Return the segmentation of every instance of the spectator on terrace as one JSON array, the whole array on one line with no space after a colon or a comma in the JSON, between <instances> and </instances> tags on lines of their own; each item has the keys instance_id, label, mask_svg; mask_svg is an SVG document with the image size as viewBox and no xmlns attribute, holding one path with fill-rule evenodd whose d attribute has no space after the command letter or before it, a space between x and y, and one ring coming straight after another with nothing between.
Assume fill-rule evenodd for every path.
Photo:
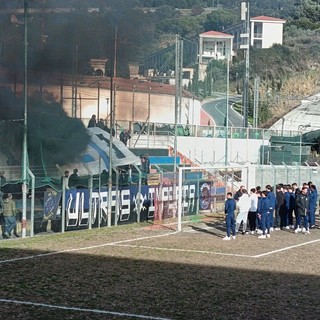
<instances>
[{"instance_id":1,"label":"spectator on terrace","mask_svg":"<svg viewBox=\"0 0 320 320\"><path fill-rule=\"evenodd\" d=\"M124 145L127 145L128 140L131 138L129 130L125 129L120 133L120 141L124 143Z\"/></svg>"},{"instance_id":2,"label":"spectator on terrace","mask_svg":"<svg viewBox=\"0 0 320 320\"><path fill-rule=\"evenodd\" d=\"M142 182L143 184L147 184L147 175L150 174L150 161L147 154L142 156L140 156L141 162L141 166L140 166L143 178L142 177Z\"/></svg>"},{"instance_id":3,"label":"spectator on terrace","mask_svg":"<svg viewBox=\"0 0 320 320\"><path fill-rule=\"evenodd\" d=\"M97 126L96 117L96 116L94 113L89 121L88 126L88 128L95 127Z\"/></svg>"},{"instance_id":4,"label":"spectator on terrace","mask_svg":"<svg viewBox=\"0 0 320 320\"><path fill-rule=\"evenodd\" d=\"M62 186L64 190L70 189L69 188L69 172L67 169L64 173L64 175L61 180L62 180Z\"/></svg>"},{"instance_id":5,"label":"spectator on terrace","mask_svg":"<svg viewBox=\"0 0 320 320\"><path fill-rule=\"evenodd\" d=\"M102 129L103 130L105 130L105 126L103 118L100 118L96 125L98 127Z\"/></svg>"},{"instance_id":6,"label":"spectator on terrace","mask_svg":"<svg viewBox=\"0 0 320 320\"><path fill-rule=\"evenodd\" d=\"M6 177L4 176L5 172L4 171L0 171L0 187L2 188L6 183Z\"/></svg>"},{"instance_id":7,"label":"spectator on terrace","mask_svg":"<svg viewBox=\"0 0 320 320\"><path fill-rule=\"evenodd\" d=\"M69 178L69 188L76 187L78 183L79 177L78 173L78 169L75 168Z\"/></svg>"}]
</instances>

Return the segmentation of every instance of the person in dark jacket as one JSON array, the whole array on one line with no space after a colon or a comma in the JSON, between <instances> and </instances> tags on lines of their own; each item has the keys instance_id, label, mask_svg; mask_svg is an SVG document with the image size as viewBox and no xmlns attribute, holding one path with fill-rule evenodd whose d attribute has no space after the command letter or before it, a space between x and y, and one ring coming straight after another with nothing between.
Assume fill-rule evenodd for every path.
<instances>
[{"instance_id":1,"label":"person in dark jacket","mask_svg":"<svg viewBox=\"0 0 320 320\"><path fill-rule=\"evenodd\" d=\"M274 195L273 189L270 184L266 186L267 196L270 202L270 206L269 210L270 212L269 221L270 227L270 231L273 231L274 217L274 213L276 206L277 203L275 193Z\"/></svg>"},{"instance_id":2,"label":"person in dark jacket","mask_svg":"<svg viewBox=\"0 0 320 320\"><path fill-rule=\"evenodd\" d=\"M96 119L96 115L94 114L93 114L89 121L88 126L88 128L95 127L96 127L97 123Z\"/></svg>"},{"instance_id":3,"label":"person in dark jacket","mask_svg":"<svg viewBox=\"0 0 320 320\"><path fill-rule=\"evenodd\" d=\"M274 224L275 230L280 230L280 227L285 227L284 223L281 218L283 215L285 199L285 195L283 191L283 186L279 185L277 185L276 188L276 198L275 215L275 219Z\"/></svg>"},{"instance_id":4,"label":"person in dark jacket","mask_svg":"<svg viewBox=\"0 0 320 320\"><path fill-rule=\"evenodd\" d=\"M318 194L316 186L314 184L310 184L309 189L310 194L309 195L309 218L310 228L314 228L315 226L315 215L316 211Z\"/></svg>"},{"instance_id":5,"label":"person in dark jacket","mask_svg":"<svg viewBox=\"0 0 320 320\"><path fill-rule=\"evenodd\" d=\"M296 216L295 211L294 213L295 207L295 202L296 194L291 186L289 186L288 189L289 196L288 209L288 219L289 225L293 230L295 227L293 220L293 216Z\"/></svg>"},{"instance_id":6,"label":"person in dark jacket","mask_svg":"<svg viewBox=\"0 0 320 320\"><path fill-rule=\"evenodd\" d=\"M290 224L289 219L290 198L290 194L288 188L288 186L284 186L283 191L284 196L284 200L282 212L281 219L281 224L282 228L286 229L290 229L290 225L293 223Z\"/></svg>"},{"instance_id":7,"label":"person in dark jacket","mask_svg":"<svg viewBox=\"0 0 320 320\"><path fill-rule=\"evenodd\" d=\"M79 179L78 170L79 169L75 168L69 178L68 187L71 188L76 187L78 185Z\"/></svg>"},{"instance_id":8,"label":"person in dark jacket","mask_svg":"<svg viewBox=\"0 0 320 320\"><path fill-rule=\"evenodd\" d=\"M10 238L12 230L16 237L20 237L16 231L16 216L18 211L17 211L15 202L11 193L8 193L6 198L3 201L3 213L5 225L5 231L3 236L6 239Z\"/></svg>"},{"instance_id":9,"label":"person in dark jacket","mask_svg":"<svg viewBox=\"0 0 320 320\"><path fill-rule=\"evenodd\" d=\"M234 198L237 202L242 195L243 194L242 191L245 187L242 185L235 194L234 197Z\"/></svg>"},{"instance_id":10,"label":"person in dark jacket","mask_svg":"<svg viewBox=\"0 0 320 320\"><path fill-rule=\"evenodd\" d=\"M120 141L124 143L124 145L127 145L128 140L131 138L129 130L125 129L120 133L119 139L120 137Z\"/></svg>"},{"instance_id":11,"label":"person in dark jacket","mask_svg":"<svg viewBox=\"0 0 320 320\"><path fill-rule=\"evenodd\" d=\"M309 203L308 188L304 187L303 187L301 191L301 192L296 194L295 208L296 220L296 226L295 233L301 232L301 231L306 234L310 234L309 227ZM301 230L301 221L303 217L304 222L304 226Z\"/></svg>"},{"instance_id":12,"label":"person in dark jacket","mask_svg":"<svg viewBox=\"0 0 320 320\"><path fill-rule=\"evenodd\" d=\"M225 203L225 209L227 234L226 237L223 238L223 240L228 240L232 239L230 237L231 229L232 231L232 238L235 239L236 239L235 234L236 236L235 223L235 218L234 213L236 209L236 201L233 199L232 194L233 193L229 192L227 194L227 199Z\"/></svg>"}]
</instances>

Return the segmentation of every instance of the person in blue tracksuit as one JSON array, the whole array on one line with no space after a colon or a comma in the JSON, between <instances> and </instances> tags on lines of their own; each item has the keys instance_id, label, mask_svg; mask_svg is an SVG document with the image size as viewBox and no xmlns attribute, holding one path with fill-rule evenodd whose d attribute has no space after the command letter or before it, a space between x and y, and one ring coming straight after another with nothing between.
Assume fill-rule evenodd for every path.
<instances>
[{"instance_id":1,"label":"person in blue tracksuit","mask_svg":"<svg viewBox=\"0 0 320 320\"><path fill-rule=\"evenodd\" d=\"M232 239L230 237L231 230L232 232L232 238L235 239L236 232L235 227L235 218L234 213L236 209L236 201L233 199L232 194L233 193L229 192L227 194L227 199L225 203L226 226L227 230L227 236L222 239L224 240L228 240Z\"/></svg>"},{"instance_id":2,"label":"person in blue tracksuit","mask_svg":"<svg viewBox=\"0 0 320 320\"><path fill-rule=\"evenodd\" d=\"M268 197L268 191L266 190L262 192L262 197L260 202L259 211L259 215L261 222L261 226L263 234L257 237L261 239L270 238L270 219L271 215L270 208L271 206L270 201Z\"/></svg>"},{"instance_id":3,"label":"person in blue tracksuit","mask_svg":"<svg viewBox=\"0 0 320 320\"><path fill-rule=\"evenodd\" d=\"M315 215L316 211L318 194L316 186L314 184L310 184L309 189L310 193L309 196L309 220L310 228L314 228L315 226Z\"/></svg>"},{"instance_id":4,"label":"person in blue tracksuit","mask_svg":"<svg viewBox=\"0 0 320 320\"><path fill-rule=\"evenodd\" d=\"M258 234L262 234L261 221L259 214L261 210L262 191L261 190L256 192L258 197L257 216L256 214L256 230Z\"/></svg>"},{"instance_id":5,"label":"person in blue tracksuit","mask_svg":"<svg viewBox=\"0 0 320 320\"><path fill-rule=\"evenodd\" d=\"M269 185L267 185L266 188L267 194L267 198L268 198L270 202L270 206L269 210L270 214L269 221L269 227L271 231L273 231L274 217L274 213L276 206L277 202L276 197L271 186Z\"/></svg>"},{"instance_id":6,"label":"person in blue tracksuit","mask_svg":"<svg viewBox=\"0 0 320 320\"><path fill-rule=\"evenodd\" d=\"M283 210L281 219L281 223L282 227L286 229L290 229L289 217L290 199L290 194L288 188L288 186L284 186L283 193L284 191L284 199Z\"/></svg>"},{"instance_id":7,"label":"person in blue tracksuit","mask_svg":"<svg viewBox=\"0 0 320 320\"><path fill-rule=\"evenodd\" d=\"M275 230L280 230L280 228L286 227L286 223L284 223L283 219L283 215L285 204L285 198L284 189L282 184L280 184L276 186L276 198L275 215L275 219L274 224Z\"/></svg>"}]
</instances>

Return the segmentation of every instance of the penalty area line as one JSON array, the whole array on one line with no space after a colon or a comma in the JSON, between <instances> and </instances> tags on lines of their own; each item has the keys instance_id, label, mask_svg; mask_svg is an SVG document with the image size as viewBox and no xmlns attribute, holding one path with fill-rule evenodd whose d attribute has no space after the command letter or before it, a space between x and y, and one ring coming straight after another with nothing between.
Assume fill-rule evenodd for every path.
<instances>
[{"instance_id":1,"label":"penalty area line","mask_svg":"<svg viewBox=\"0 0 320 320\"><path fill-rule=\"evenodd\" d=\"M4 263L14 262L31 259L44 257L66 253L82 251L88 250L105 247L108 246L113 246L119 244L143 240L148 240L148 239L164 237L172 235L173 235L179 232L177 232L177 231L158 235L142 237L116 241L113 242L90 246L77 248L67 249L59 251L48 252L35 255L28 256L10 259L0 261L0 264L6 264Z\"/></svg>"},{"instance_id":2,"label":"penalty area line","mask_svg":"<svg viewBox=\"0 0 320 320\"><path fill-rule=\"evenodd\" d=\"M153 250L177 252L194 253L207 254L216 255L227 256L242 257L247 258L251 258L254 256L248 255L237 254L229 253L225 253L217 252L202 250L185 249L171 248L159 247L147 246L139 245L121 244L114 244L114 246L122 247L126 247L137 248Z\"/></svg>"},{"instance_id":3,"label":"penalty area line","mask_svg":"<svg viewBox=\"0 0 320 320\"><path fill-rule=\"evenodd\" d=\"M0 298L0 302L5 303L9 303L19 305L23 305L40 307L47 308L64 310L69 311L85 312L90 313L100 314L107 315L111 315L119 317L132 317L140 319L161 320L171 320L168 318L166 318L150 316L140 315L136 314L124 313L95 309L91 309L76 307L71 307L56 305L47 304L41 303L37 303L26 301L13 300L5 299Z\"/></svg>"},{"instance_id":4,"label":"penalty area line","mask_svg":"<svg viewBox=\"0 0 320 320\"><path fill-rule=\"evenodd\" d=\"M295 245L290 246L275 250L261 254L252 256L252 258L258 258L274 254L276 253L285 251L293 249L299 247L304 246L306 245L315 243L320 242L320 239L316 239L318 240L314 240L310 241Z\"/></svg>"}]
</instances>

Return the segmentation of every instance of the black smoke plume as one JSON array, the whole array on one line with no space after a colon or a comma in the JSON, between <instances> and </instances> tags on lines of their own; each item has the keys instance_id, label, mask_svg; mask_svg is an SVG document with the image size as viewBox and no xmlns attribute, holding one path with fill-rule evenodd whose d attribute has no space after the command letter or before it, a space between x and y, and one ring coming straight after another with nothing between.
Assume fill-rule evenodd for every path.
<instances>
[{"instance_id":1,"label":"black smoke plume","mask_svg":"<svg viewBox=\"0 0 320 320\"><path fill-rule=\"evenodd\" d=\"M28 152L30 165L44 167L55 166L56 164L63 165L75 161L85 149L89 141L89 136L82 122L78 119L68 117L61 105L48 95L45 98L35 95L28 99L27 118L27 130ZM0 127L1 131L0 146L9 159L8 165L18 165L21 163L23 139L24 117L24 103L23 99L15 96L9 89L0 88Z\"/></svg>"}]
</instances>

